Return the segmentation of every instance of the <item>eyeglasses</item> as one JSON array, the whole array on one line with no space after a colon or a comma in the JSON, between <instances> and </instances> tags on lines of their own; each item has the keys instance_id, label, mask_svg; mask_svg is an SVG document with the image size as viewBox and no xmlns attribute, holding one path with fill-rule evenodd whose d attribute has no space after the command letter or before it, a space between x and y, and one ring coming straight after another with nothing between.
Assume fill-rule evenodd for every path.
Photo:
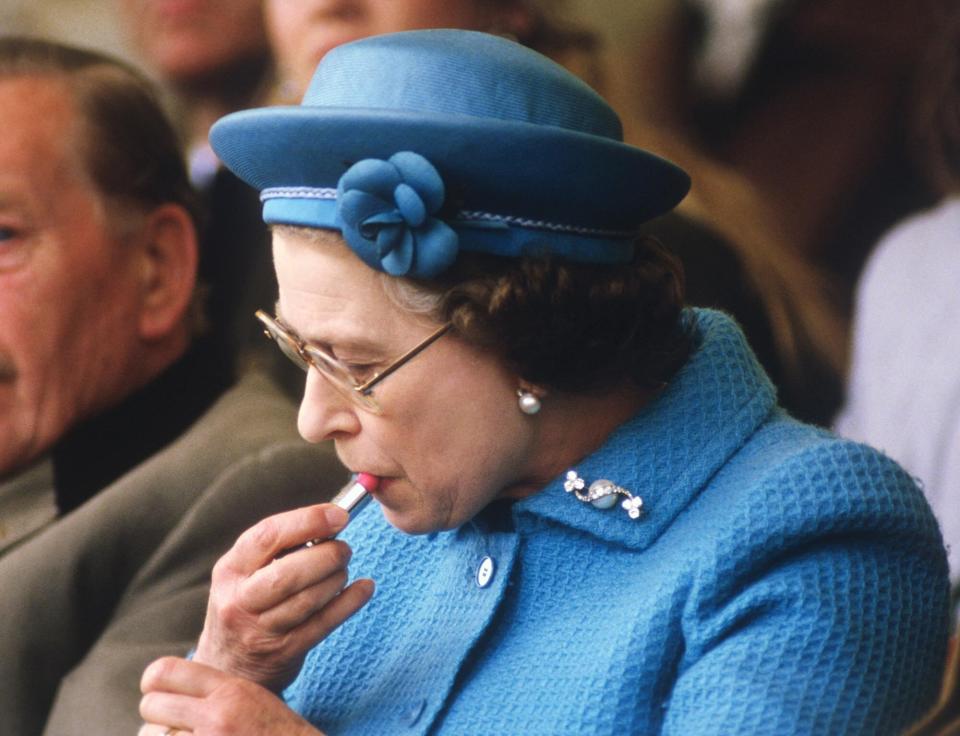
<instances>
[{"instance_id":1,"label":"eyeglasses","mask_svg":"<svg viewBox=\"0 0 960 736\"><path fill-rule=\"evenodd\" d=\"M266 336L276 342L281 351L305 373L312 367L332 384L340 393L365 410L377 414L382 412L381 406L371 392L374 387L449 331L451 327L449 323L440 327L421 342L387 365L384 369L363 381L356 375L357 369L345 364L321 347L304 341L278 318L273 317L259 309L255 316L264 324Z\"/></svg>"}]
</instances>

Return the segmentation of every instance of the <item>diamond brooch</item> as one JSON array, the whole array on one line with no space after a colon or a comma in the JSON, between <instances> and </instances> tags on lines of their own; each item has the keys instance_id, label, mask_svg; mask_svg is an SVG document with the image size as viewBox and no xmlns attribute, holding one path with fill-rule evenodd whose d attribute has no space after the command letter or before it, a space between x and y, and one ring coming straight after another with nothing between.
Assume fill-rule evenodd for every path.
<instances>
[{"instance_id":1,"label":"diamond brooch","mask_svg":"<svg viewBox=\"0 0 960 736\"><path fill-rule=\"evenodd\" d=\"M624 497L620 504L622 508L626 510L631 519L636 519L640 517L643 504L642 498L606 479L594 480L587 489L585 480L579 476L575 470L568 470L563 486L566 492L574 494L578 500L590 504L599 509L607 509L613 507L617 502L619 496Z\"/></svg>"}]
</instances>

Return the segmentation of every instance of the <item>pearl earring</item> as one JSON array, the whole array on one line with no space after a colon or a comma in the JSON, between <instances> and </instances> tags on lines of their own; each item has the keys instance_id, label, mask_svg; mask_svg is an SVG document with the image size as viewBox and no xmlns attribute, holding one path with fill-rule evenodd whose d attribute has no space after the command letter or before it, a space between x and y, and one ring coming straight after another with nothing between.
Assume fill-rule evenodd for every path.
<instances>
[{"instance_id":1,"label":"pearl earring","mask_svg":"<svg viewBox=\"0 0 960 736\"><path fill-rule=\"evenodd\" d=\"M521 412L528 415L536 415L540 410L542 405L540 400L535 394L518 388L517 394L518 398L518 406Z\"/></svg>"}]
</instances>

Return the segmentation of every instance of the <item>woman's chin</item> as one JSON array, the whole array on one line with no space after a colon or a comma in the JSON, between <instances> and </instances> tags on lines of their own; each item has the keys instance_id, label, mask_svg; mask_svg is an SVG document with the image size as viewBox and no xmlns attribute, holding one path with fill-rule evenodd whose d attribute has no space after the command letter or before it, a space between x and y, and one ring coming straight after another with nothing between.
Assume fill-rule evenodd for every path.
<instances>
[{"instance_id":1,"label":"woman's chin","mask_svg":"<svg viewBox=\"0 0 960 736\"><path fill-rule=\"evenodd\" d=\"M444 497L444 493L426 493L417 486L412 485L405 477L381 477L379 488L372 494L379 503L385 518L390 525L406 534L417 535L427 534L452 529L468 519L453 518L447 505L431 505L426 501Z\"/></svg>"},{"instance_id":2,"label":"woman's chin","mask_svg":"<svg viewBox=\"0 0 960 736\"><path fill-rule=\"evenodd\" d=\"M395 528L402 532L412 535L420 535L432 533L440 530L435 520L426 518L421 510L415 509L392 509L381 505L385 519Z\"/></svg>"}]
</instances>

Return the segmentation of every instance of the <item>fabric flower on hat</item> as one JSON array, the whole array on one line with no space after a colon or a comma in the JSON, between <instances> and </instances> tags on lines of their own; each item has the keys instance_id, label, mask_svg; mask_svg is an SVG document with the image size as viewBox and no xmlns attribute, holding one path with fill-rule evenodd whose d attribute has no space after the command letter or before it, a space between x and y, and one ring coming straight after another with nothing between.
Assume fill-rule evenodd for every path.
<instances>
[{"instance_id":1,"label":"fabric flower on hat","mask_svg":"<svg viewBox=\"0 0 960 736\"><path fill-rule=\"evenodd\" d=\"M387 160L365 159L351 166L339 180L337 195L337 214L345 241L364 261L373 267L395 276L431 277L443 271L453 263L458 251L458 235L446 223L434 216L442 206L445 194L443 181L436 169L425 157L412 152L398 152Z\"/></svg>"}]
</instances>

